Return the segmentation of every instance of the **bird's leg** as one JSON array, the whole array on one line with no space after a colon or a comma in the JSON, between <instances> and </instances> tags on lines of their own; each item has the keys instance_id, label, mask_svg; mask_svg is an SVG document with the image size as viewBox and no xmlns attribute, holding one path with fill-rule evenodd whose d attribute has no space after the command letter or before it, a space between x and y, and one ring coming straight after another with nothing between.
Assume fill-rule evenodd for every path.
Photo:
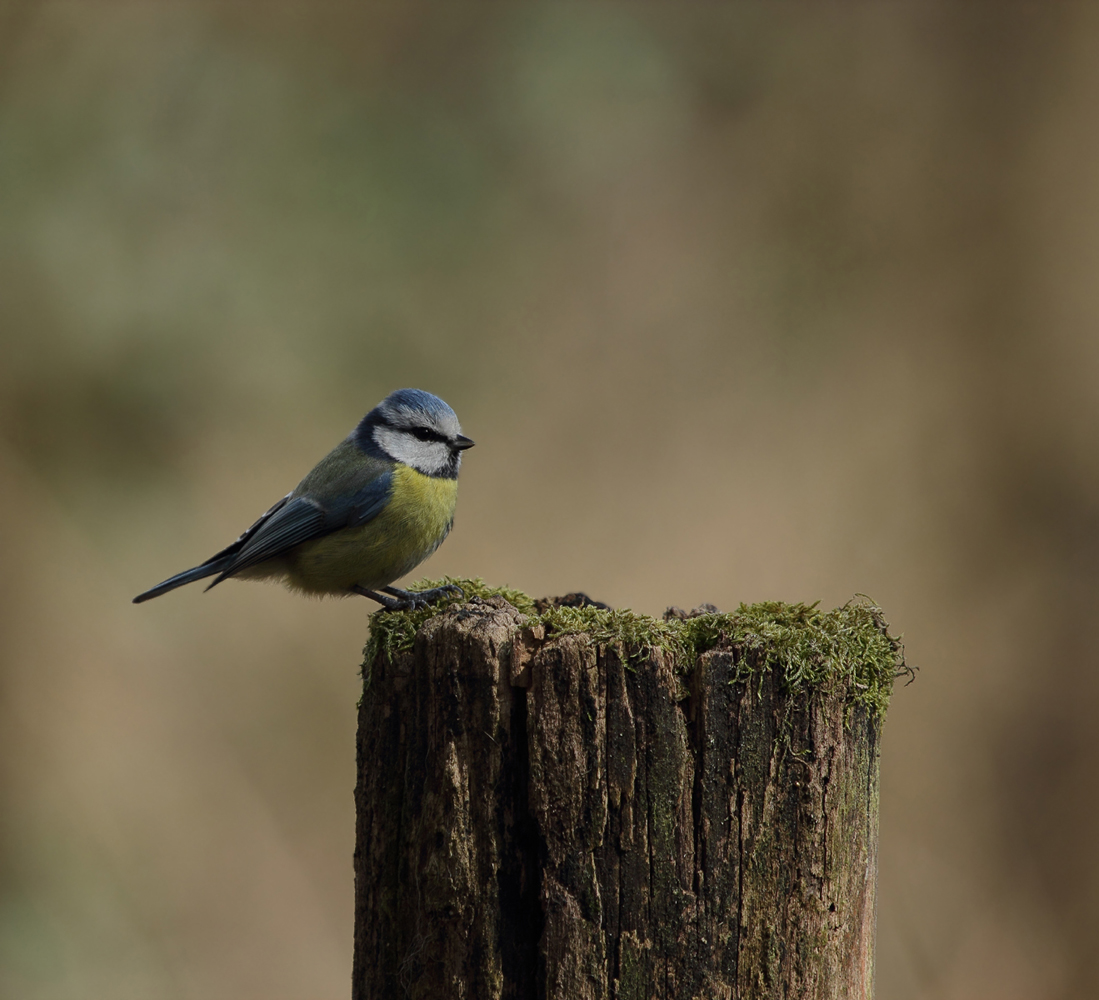
<instances>
[{"instance_id":1,"label":"bird's leg","mask_svg":"<svg viewBox=\"0 0 1099 1000\"><path fill-rule=\"evenodd\" d=\"M380 593L354 584L349 588L352 592L369 598L379 603L387 610L393 611L412 610L426 606L453 591L463 594L460 587L451 584L425 591L417 592L407 591L387 586L382 588L386 593Z\"/></svg>"},{"instance_id":2,"label":"bird's leg","mask_svg":"<svg viewBox=\"0 0 1099 1000\"><path fill-rule=\"evenodd\" d=\"M454 584L447 584L440 587L417 592L404 590L390 586L386 586L382 588L384 592L402 600L411 602L413 607L426 605L434 602L454 592L459 596L465 596L462 588Z\"/></svg>"},{"instance_id":3,"label":"bird's leg","mask_svg":"<svg viewBox=\"0 0 1099 1000\"><path fill-rule=\"evenodd\" d=\"M409 610L411 605L406 602L376 592L363 587L357 584L352 584L349 589L354 593L367 597L379 603L387 610Z\"/></svg>"}]
</instances>

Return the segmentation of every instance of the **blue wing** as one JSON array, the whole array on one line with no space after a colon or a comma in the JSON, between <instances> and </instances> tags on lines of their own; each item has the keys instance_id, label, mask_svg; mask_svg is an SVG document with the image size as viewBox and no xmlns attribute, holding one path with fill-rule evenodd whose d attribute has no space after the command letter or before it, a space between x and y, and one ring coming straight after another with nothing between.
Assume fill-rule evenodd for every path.
<instances>
[{"instance_id":1,"label":"blue wing","mask_svg":"<svg viewBox=\"0 0 1099 1000\"><path fill-rule=\"evenodd\" d=\"M309 495L298 496L273 511L244 542L239 551L206 589L213 587L241 570L282 554L302 543L345 528L362 525L376 517L387 504L391 489L392 471L387 469L355 493L326 503Z\"/></svg>"},{"instance_id":2,"label":"blue wing","mask_svg":"<svg viewBox=\"0 0 1099 1000\"><path fill-rule=\"evenodd\" d=\"M392 482L392 469L385 469L354 493L331 500L321 499L307 494L296 496L289 494L269 509L234 542L200 565L176 575L134 598L134 604L142 602L194 581L216 575L208 589L244 569L284 553L303 542L346 528L362 525L377 517L389 500Z\"/></svg>"}]
</instances>

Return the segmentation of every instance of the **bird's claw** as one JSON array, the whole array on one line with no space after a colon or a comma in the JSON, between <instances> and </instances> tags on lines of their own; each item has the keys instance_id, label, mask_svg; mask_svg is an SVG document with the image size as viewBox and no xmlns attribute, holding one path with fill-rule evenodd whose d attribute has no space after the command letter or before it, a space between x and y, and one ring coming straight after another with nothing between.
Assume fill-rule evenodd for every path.
<instances>
[{"instance_id":1,"label":"bird's claw","mask_svg":"<svg viewBox=\"0 0 1099 1000\"><path fill-rule=\"evenodd\" d=\"M455 584L446 584L439 587L421 591L410 591L388 586L382 588L384 593L377 592L355 587L353 590L376 601L389 611L413 611L426 607L451 593L457 593L460 597L465 595L461 587Z\"/></svg>"},{"instance_id":2,"label":"bird's claw","mask_svg":"<svg viewBox=\"0 0 1099 1000\"><path fill-rule=\"evenodd\" d=\"M447 584L442 586L423 591L406 591L398 592L396 588L384 588L387 592L398 596L409 603L410 609L414 610L425 607L436 602L452 593L456 593L460 597L464 596L464 592L461 587L453 584Z\"/></svg>"}]
</instances>

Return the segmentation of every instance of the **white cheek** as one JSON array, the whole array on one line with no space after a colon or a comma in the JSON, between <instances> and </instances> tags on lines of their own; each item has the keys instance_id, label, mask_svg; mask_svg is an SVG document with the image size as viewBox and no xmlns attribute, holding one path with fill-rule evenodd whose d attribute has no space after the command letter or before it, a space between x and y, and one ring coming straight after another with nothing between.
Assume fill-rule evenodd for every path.
<instances>
[{"instance_id":1,"label":"white cheek","mask_svg":"<svg viewBox=\"0 0 1099 1000\"><path fill-rule=\"evenodd\" d=\"M422 441L407 433L379 425L374 432L375 442L391 457L428 475L443 471L447 465L450 454L448 446L444 442Z\"/></svg>"}]
</instances>

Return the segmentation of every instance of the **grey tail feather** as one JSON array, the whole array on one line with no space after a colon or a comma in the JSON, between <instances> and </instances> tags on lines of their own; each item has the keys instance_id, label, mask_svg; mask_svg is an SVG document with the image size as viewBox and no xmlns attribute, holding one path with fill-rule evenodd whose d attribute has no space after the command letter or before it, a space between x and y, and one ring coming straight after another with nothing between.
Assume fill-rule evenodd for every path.
<instances>
[{"instance_id":1,"label":"grey tail feather","mask_svg":"<svg viewBox=\"0 0 1099 1000\"><path fill-rule=\"evenodd\" d=\"M211 561L175 575L134 598L133 603L141 603L184 585L219 573L227 567L232 560L223 558Z\"/></svg>"}]
</instances>

